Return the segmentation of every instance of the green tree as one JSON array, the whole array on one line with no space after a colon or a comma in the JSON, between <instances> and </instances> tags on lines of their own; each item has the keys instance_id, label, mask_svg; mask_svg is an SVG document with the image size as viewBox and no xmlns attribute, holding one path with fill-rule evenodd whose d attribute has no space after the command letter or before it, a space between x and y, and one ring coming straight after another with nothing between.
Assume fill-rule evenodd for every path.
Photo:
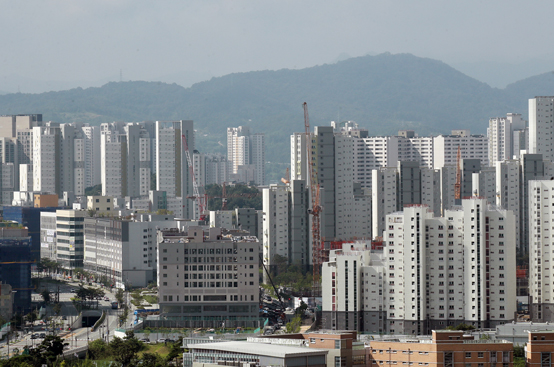
<instances>
[{"instance_id":1,"label":"green tree","mask_svg":"<svg viewBox=\"0 0 554 367\"><path fill-rule=\"evenodd\" d=\"M295 309L295 314L298 315L303 316L305 311L306 311L308 307L306 303L303 301L302 300L300 306Z\"/></svg>"},{"instance_id":2,"label":"green tree","mask_svg":"<svg viewBox=\"0 0 554 367\"><path fill-rule=\"evenodd\" d=\"M64 346L68 345L68 343L64 343L63 339L58 336L47 335L40 345L33 349L30 354L36 361L41 361L41 364L45 364L52 365L58 356L62 355L63 353Z\"/></svg>"},{"instance_id":3,"label":"green tree","mask_svg":"<svg viewBox=\"0 0 554 367\"><path fill-rule=\"evenodd\" d=\"M123 339L116 337L113 340L109 345L112 354L115 360L121 363L124 367L128 366L137 361L137 353L143 348L143 344L135 337L133 331L127 331L126 335Z\"/></svg>"},{"instance_id":4,"label":"green tree","mask_svg":"<svg viewBox=\"0 0 554 367\"><path fill-rule=\"evenodd\" d=\"M89 357L93 359L104 359L110 356L111 354L110 346L102 339L97 339L89 343L89 347L88 352Z\"/></svg>"},{"instance_id":5,"label":"green tree","mask_svg":"<svg viewBox=\"0 0 554 367\"><path fill-rule=\"evenodd\" d=\"M48 289L44 289L40 294L44 302L48 304L51 300L51 295L49 290Z\"/></svg>"},{"instance_id":6,"label":"green tree","mask_svg":"<svg viewBox=\"0 0 554 367\"><path fill-rule=\"evenodd\" d=\"M522 346L514 346L513 349L513 355L514 357L513 362L513 366L516 367L525 367L526 365L526 361L524 347Z\"/></svg>"},{"instance_id":7,"label":"green tree","mask_svg":"<svg viewBox=\"0 0 554 367\"><path fill-rule=\"evenodd\" d=\"M292 320L285 325L285 329L286 333L297 333L300 331L301 323L301 318L299 315L295 315Z\"/></svg>"},{"instance_id":8,"label":"green tree","mask_svg":"<svg viewBox=\"0 0 554 367\"><path fill-rule=\"evenodd\" d=\"M176 341L178 342L170 344L170 349L168 354L166 358L166 362L170 362L182 356L183 351L181 347L183 344L183 338L182 336Z\"/></svg>"},{"instance_id":9,"label":"green tree","mask_svg":"<svg viewBox=\"0 0 554 367\"><path fill-rule=\"evenodd\" d=\"M117 302L121 305L123 305L124 297L124 291L122 289L118 289L115 295Z\"/></svg>"},{"instance_id":10,"label":"green tree","mask_svg":"<svg viewBox=\"0 0 554 367\"><path fill-rule=\"evenodd\" d=\"M144 353L137 364L141 366L142 367L163 367L167 366L166 360L157 354L153 353Z\"/></svg>"}]
</instances>

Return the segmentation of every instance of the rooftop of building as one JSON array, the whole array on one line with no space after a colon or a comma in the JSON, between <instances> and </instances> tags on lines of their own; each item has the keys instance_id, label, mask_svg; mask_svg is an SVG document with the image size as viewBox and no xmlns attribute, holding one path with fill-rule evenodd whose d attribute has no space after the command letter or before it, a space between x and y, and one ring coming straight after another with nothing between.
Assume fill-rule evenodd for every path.
<instances>
[{"instance_id":1,"label":"rooftop of building","mask_svg":"<svg viewBox=\"0 0 554 367\"><path fill-rule=\"evenodd\" d=\"M255 243L260 242L256 236L251 236L248 231L238 230L228 230L221 228L209 228L205 232L203 227L189 227L187 231L176 228L170 228L162 230L163 238L163 243L184 243L207 242L250 242ZM202 231L202 234L197 232Z\"/></svg>"},{"instance_id":2,"label":"rooftop of building","mask_svg":"<svg viewBox=\"0 0 554 367\"><path fill-rule=\"evenodd\" d=\"M296 357L314 355L327 354L329 351L322 349L306 348L284 345L277 346L273 345L271 347L267 344L261 343L256 343L240 341L229 341L227 342L222 342L202 344L196 344L188 346L193 350L216 350L226 352L239 353L253 355L279 358Z\"/></svg>"},{"instance_id":3,"label":"rooftop of building","mask_svg":"<svg viewBox=\"0 0 554 367\"><path fill-rule=\"evenodd\" d=\"M399 343L422 344L434 344L451 343L474 344L513 344L509 341L500 339L475 339L475 335L466 334L464 331L440 330L433 330L432 336L420 336L416 337L407 335L405 336L390 337L386 336L378 340L373 340L369 341L370 345L374 342Z\"/></svg>"}]
</instances>

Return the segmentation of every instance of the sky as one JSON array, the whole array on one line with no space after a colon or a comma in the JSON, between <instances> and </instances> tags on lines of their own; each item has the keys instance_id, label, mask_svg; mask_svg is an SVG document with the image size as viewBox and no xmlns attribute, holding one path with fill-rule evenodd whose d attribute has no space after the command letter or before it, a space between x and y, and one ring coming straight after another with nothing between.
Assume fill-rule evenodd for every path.
<instances>
[{"instance_id":1,"label":"sky","mask_svg":"<svg viewBox=\"0 0 554 367\"><path fill-rule=\"evenodd\" d=\"M131 0L0 0L0 91L38 92L42 89L100 85L108 81L129 80L160 80L184 85L231 73L288 68L297 69L334 62L342 53L354 57L385 52L406 53L440 60L471 76L498 87L522 78L554 69L554 51L552 45L554 2L527 0L452 1L444 0L357 0L171 0L153 1Z\"/></svg>"}]
</instances>

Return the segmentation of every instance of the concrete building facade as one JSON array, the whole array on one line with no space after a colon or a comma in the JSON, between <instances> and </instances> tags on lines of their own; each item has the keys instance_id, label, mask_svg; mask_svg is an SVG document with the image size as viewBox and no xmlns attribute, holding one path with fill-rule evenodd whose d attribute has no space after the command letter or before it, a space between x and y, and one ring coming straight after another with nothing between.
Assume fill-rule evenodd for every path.
<instances>
[{"instance_id":1,"label":"concrete building facade","mask_svg":"<svg viewBox=\"0 0 554 367\"><path fill-rule=\"evenodd\" d=\"M171 321L182 327L221 327L223 321L227 327L259 327L259 284L258 275L260 244L255 237L234 237L230 235L223 235L220 228L211 228L205 233L202 228L192 226L185 233L178 229L158 231L157 260L158 258L157 277L159 292L160 316L162 320Z\"/></svg>"}]
</instances>

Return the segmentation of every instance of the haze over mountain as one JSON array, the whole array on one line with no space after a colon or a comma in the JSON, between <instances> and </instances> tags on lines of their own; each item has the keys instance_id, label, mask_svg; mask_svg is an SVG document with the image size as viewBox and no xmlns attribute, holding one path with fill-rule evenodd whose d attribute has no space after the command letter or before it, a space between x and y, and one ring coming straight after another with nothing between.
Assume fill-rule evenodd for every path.
<instances>
[{"instance_id":1,"label":"haze over mountain","mask_svg":"<svg viewBox=\"0 0 554 367\"><path fill-rule=\"evenodd\" d=\"M448 133L455 128L466 128L475 133L485 134L489 117L502 116L509 112L522 113L526 119L528 99L538 95L554 95L554 74L546 73L516 82L503 89L498 89L469 77L440 61L403 54L385 54L365 56L299 70L259 71L226 75L195 84L189 88L158 82L112 82L97 88L77 89L37 94L9 94L0 96L0 114L43 113L44 119L60 122L80 121L95 124L114 121L127 121L193 119L198 130L197 149L204 152L215 151L224 152L226 128L230 126L249 125L253 131L266 133L268 161L288 163L290 133L304 131L302 103L307 101L312 125L328 125L331 120L353 120L369 130L371 135L394 134L400 129L414 129L419 135Z\"/></svg>"}]
</instances>

